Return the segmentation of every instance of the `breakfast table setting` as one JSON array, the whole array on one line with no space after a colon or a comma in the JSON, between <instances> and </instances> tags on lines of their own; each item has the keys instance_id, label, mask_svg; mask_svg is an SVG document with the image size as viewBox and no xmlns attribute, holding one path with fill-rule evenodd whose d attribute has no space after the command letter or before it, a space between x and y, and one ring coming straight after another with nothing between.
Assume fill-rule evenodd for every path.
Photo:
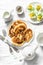
<instances>
[{"instance_id":1,"label":"breakfast table setting","mask_svg":"<svg viewBox=\"0 0 43 65\"><path fill-rule=\"evenodd\" d=\"M0 65L43 65L43 0L0 0Z\"/></svg>"}]
</instances>

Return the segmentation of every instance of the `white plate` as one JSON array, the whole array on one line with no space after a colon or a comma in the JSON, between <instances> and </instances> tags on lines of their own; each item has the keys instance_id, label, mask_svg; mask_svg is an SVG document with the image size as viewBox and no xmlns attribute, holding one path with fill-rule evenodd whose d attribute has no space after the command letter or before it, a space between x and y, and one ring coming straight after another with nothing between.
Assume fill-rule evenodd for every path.
<instances>
[{"instance_id":1,"label":"white plate","mask_svg":"<svg viewBox=\"0 0 43 65\"><path fill-rule=\"evenodd\" d=\"M29 11L27 10L28 19L30 23L37 24L41 23L43 21L35 21L30 18L28 14L29 14ZM33 2L29 4L33 4L31 5L36 6L38 4L40 4L42 7L42 4L38 2Z\"/></svg>"},{"instance_id":2,"label":"white plate","mask_svg":"<svg viewBox=\"0 0 43 65\"><path fill-rule=\"evenodd\" d=\"M8 39L11 43L10 44L19 49L23 48L31 43L34 38L34 31L32 29L33 33L33 36L29 42L24 43L24 45L22 46L18 46L11 44L14 42L12 42L10 37L9 36L7 37ZM30 27L30 29L31 29L31 28ZM8 31L7 30L7 32L8 32Z\"/></svg>"}]
</instances>

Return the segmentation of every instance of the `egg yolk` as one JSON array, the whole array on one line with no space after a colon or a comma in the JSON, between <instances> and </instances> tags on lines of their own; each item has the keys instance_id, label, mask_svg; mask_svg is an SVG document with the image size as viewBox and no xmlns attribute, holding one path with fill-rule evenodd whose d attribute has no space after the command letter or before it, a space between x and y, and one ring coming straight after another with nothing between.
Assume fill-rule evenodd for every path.
<instances>
[{"instance_id":1,"label":"egg yolk","mask_svg":"<svg viewBox=\"0 0 43 65\"><path fill-rule=\"evenodd\" d=\"M41 8L41 6L39 5L37 5L36 9L39 11Z\"/></svg>"},{"instance_id":2,"label":"egg yolk","mask_svg":"<svg viewBox=\"0 0 43 65\"><path fill-rule=\"evenodd\" d=\"M32 8L33 8L31 4L28 6L29 11L30 10L32 10Z\"/></svg>"},{"instance_id":3,"label":"egg yolk","mask_svg":"<svg viewBox=\"0 0 43 65\"><path fill-rule=\"evenodd\" d=\"M33 12L29 14L30 18L34 17L35 15L35 13Z\"/></svg>"},{"instance_id":4,"label":"egg yolk","mask_svg":"<svg viewBox=\"0 0 43 65\"><path fill-rule=\"evenodd\" d=\"M42 15L38 15L37 18L38 21L41 21L42 19Z\"/></svg>"}]
</instances>

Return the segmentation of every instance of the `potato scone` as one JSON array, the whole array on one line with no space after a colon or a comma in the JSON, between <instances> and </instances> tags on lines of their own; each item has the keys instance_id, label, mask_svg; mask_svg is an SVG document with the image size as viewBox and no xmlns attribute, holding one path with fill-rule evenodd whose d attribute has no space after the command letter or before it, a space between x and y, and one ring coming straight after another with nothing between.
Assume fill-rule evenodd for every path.
<instances>
[{"instance_id":1,"label":"potato scone","mask_svg":"<svg viewBox=\"0 0 43 65\"><path fill-rule=\"evenodd\" d=\"M31 39L33 35L32 30L30 29L26 29L24 32L25 35L24 40L27 42L29 42Z\"/></svg>"}]
</instances>

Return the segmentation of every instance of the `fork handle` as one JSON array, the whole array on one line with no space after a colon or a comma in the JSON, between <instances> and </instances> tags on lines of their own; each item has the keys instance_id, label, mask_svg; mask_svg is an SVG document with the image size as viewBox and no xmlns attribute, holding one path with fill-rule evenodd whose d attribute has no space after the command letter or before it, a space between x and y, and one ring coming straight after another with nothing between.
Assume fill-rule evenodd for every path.
<instances>
[{"instance_id":1,"label":"fork handle","mask_svg":"<svg viewBox=\"0 0 43 65\"><path fill-rule=\"evenodd\" d=\"M8 42L10 41L6 39L6 40L3 41L6 43L11 47L12 47L18 54L19 50L11 44L10 43L12 42Z\"/></svg>"}]
</instances>

